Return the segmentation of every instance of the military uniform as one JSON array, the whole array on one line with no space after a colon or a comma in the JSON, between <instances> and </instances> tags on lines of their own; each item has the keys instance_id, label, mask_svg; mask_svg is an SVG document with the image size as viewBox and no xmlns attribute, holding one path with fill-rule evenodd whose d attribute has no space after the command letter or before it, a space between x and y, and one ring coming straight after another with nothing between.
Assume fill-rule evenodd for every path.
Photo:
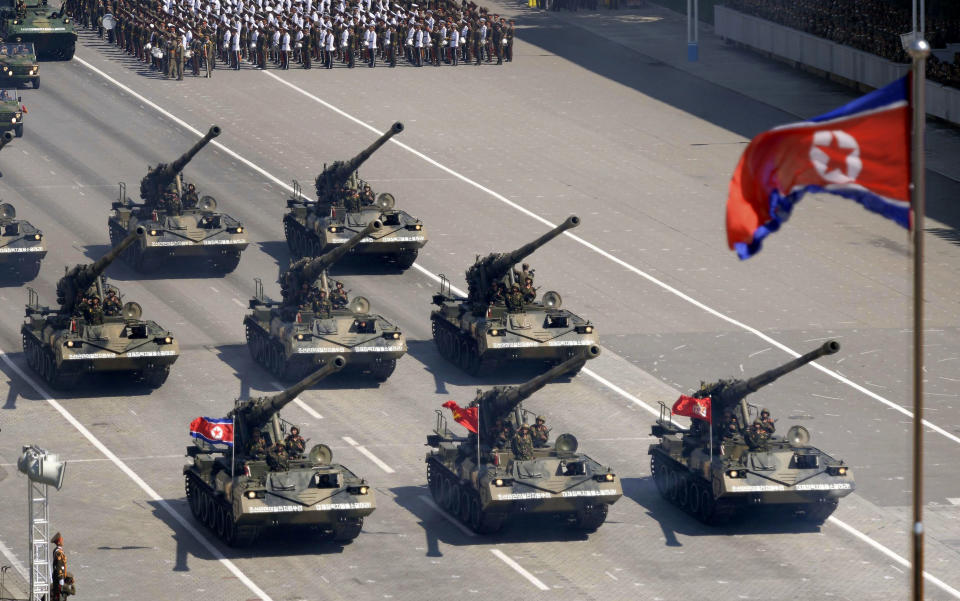
<instances>
[{"instance_id":1,"label":"military uniform","mask_svg":"<svg viewBox=\"0 0 960 601\"><path fill-rule=\"evenodd\" d=\"M346 307L349 301L346 292L342 289L342 285L338 284L337 288L331 291L330 296L330 301L334 308L342 308Z\"/></svg>"},{"instance_id":2,"label":"military uniform","mask_svg":"<svg viewBox=\"0 0 960 601\"><path fill-rule=\"evenodd\" d=\"M285 439L285 447L290 457L299 457L303 455L305 450L305 441L302 436L299 435L299 429L295 434L292 429L291 432Z\"/></svg>"},{"instance_id":3,"label":"military uniform","mask_svg":"<svg viewBox=\"0 0 960 601\"><path fill-rule=\"evenodd\" d=\"M522 461L532 460L534 457L533 453L534 445L532 438L529 431L529 427L523 425L513 437L512 445L512 449L515 459Z\"/></svg>"},{"instance_id":4,"label":"military uniform","mask_svg":"<svg viewBox=\"0 0 960 601\"><path fill-rule=\"evenodd\" d=\"M277 443L268 450L266 460L271 471L286 471L289 467L289 457L283 444Z\"/></svg>"},{"instance_id":5,"label":"military uniform","mask_svg":"<svg viewBox=\"0 0 960 601\"><path fill-rule=\"evenodd\" d=\"M514 286L504 299L508 312L513 313L523 312L523 296L518 287Z\"/></svg>"},{"instance_id":6,"label":"military uniform","mask_svg":"<svg viewBox=\"0 0 960 601\"><path fill-rule=\"evenodd\" d=\"M531 436L535 447L544 447L548 446L549 434L550 430L546 427L544 418L539 416L538 416L535 424L531 429Z\"/></svg>"},{"instance_id":7,"label":"military uniform","mask_svg":"<svg viewBox=\"0 0 960 601\"><path fill-rule=\"evenodd\" d=\"M60 601L67 597L64 593L64 587L66 583L67 574L66 569L66 557L62 547L62 537L58 532L51 541L56 545L53 552L52 579L50 590L52 601Z\"/></svg>"},{"instance_id":8,"label":"military uniform","mask_svg":"<svg viewBox=\"0 0 960 601\"><path fill-rule=\"evenodd\" d=\"M103 304L103 312L105 316L115 316L120 314L122 310L122 305L119 299L115 293L109 293Z\"/></svg>"},{"instance_id":9,"label":"military uniform","mask_svg":"<svg viewBox=\"0 0 960 601\"><path fill-rule=\"evenodd\" d=\"M332 317L333 306L330 300L324 292L322 290L315 298L312 304L312 309L317 316L322 316L328 318Z\"/></svg>"},{"instance_id":10,"label":"military uniform","mask_svg":"<svg viewBox=\"0 0 960 601\"><path fill-rule=\"evenodd\" d=\"M250 443L248 444L246 454L250 459L258 460L264 458L266 454L266 446L262 437L259 436L252 439Z\"/></svg>"}]
</instances>

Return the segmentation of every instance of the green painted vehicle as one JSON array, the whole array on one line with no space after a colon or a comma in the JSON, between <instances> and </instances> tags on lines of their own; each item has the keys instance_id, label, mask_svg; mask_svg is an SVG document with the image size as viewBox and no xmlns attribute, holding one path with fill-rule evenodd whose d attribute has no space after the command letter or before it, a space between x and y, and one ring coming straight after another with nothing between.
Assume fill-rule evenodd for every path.
<instances>
[{"instance_id":1,"label":"green painted vehicle","mask_svg":"<svg viewBox=\"0 0 960 601\"><path fill-rule=\"evenodd\" d=\"M47 0L33 0L23 3L18 7L15 0L0 0L0 35L5 41L13 43L28 42L33 44L37 57L70 60L74 56L77 35L72 18L66 14L63 7L57 10L47 5Z\"/></svg>"},{"instance_id":2,"label":"green painted vehicle","mask_svg":"<svg viewBox=\"0 0 960 601\"><path fill-rule=\"evenodd\" d=\"M0 131L13 131L16 137L23 137L23 112L21 102L21 98L15 89L9 88L0 88Z\"/></svg>"},{"instance_id":3,"label":"green painted vehicle","mask_svg":"<svg viewBox=\"0 0 960 601\"><path fill-rule=\"evenodd\" d=\"M39 68L33 44L29 42L13 42L11 43L0 43L0 85L20 87L29 82L35 90L40 85L38 72Z\"/></svg>"}]
</instances>

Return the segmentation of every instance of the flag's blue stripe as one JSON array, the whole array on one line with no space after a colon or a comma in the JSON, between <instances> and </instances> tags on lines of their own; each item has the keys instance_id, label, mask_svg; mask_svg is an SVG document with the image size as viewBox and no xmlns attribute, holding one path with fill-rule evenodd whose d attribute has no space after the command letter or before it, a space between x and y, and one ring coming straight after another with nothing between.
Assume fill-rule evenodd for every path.
<instances>
[{"instance_id":1,"label":"flag's blue stripe","mask_svg":"<svg viewBox=\"0 0 960 601\"><path fill-rule=\"evenodd\" d=\"M201 439L208 443L213 444L224 444L228 446L233 446L233 442L221 440L211 439L197 432L190 432L192 437Z\"/></svg>"},{"instance_id":2,"label":"flag's blue stripe","mask_svg":"<svg viewBox=\"0 0 960 601\"><path fill-rule=\"evenodd\" d=\"M842 189L828 189L815 185L811 185L795 191L786 196L782 196L776 189L770 193L770 212L772 216L771 220L757 228L750 243L735 243L735 249L740 259L746 259L758 253L761 249L763 239L772 233L778 231L781 225L788 220L794 205L808 192L816 193L821 192L837 195L856 201L869 210L880 214L896 222L905 228L909 228L909 207L895 205L868 191L854 188Z\"/></svg>"},{"instance_id":3,"label":"flag's blue stripe","mask_svg":"<svg viewBox=\"0 0 960 601\"><path fill-rule=\"evenodd\" d=\"M232 424L234 420L227 418L215 418L203 417L202 419L209 423L220 424Z\"/></svg>"},{"instance_id":4,"label":"flag's blue stripe","mask_svg":"<svg viewBox=\"0 0 960 601\"><path fill-rule=\"evenodd\" d=\"M817 122L831 120L882 107L898 101L904 101L909 99L908 90L908 79L906 76L883 87L856 99L845 105L827 113L811 119L808 121Z\"/></svg>"}]
</instances>

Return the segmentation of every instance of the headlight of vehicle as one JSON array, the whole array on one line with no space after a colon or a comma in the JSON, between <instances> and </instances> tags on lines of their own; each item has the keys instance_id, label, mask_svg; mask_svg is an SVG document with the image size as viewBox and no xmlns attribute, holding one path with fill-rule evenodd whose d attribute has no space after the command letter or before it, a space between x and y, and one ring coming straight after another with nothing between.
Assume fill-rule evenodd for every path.
<instances>
[{"instance_id":1,"label":"headlight of vehicle","mask_svg":"<svg viewBox=\"0 0 960 601\"><path fill-rule=\"evenodd\" d=\"M37 240L41 240L42 236L40 233L38 233L34 235L34 239Z\"/></svg>"},{"instance_id":2,"label":"headlight of vehicle","mask_svg":"<svg viewBox=\"0 0 960 601\"><path fill-rule=\"evenodd\" d=\"M747 474L748 473L744 470L735 469L731 469L726 471L726 475L731 478L746 478Z\"/></svg>"},{"instance_id":3,"label":"headlight of vehicle","mask_svg":"<svg viewBox=\"0 0 960 601\"><path fill-rule=\"evenodd\" d=\"M827 469L828 474L834 476L843 476L847 475L848 467L843 465L839 466L829 466Z\"/></svg>"},{"instance_id":4,"label":"headlight of vehicle","mask_svg":"<svg viewBox=\"0 0 960 601\"><path fill-rule=\"evenodd\" d=\"M348 487L348 493L355 495L367 495L369 491L369 487L366 485L362 485L360 486Z\"/></svg>"},{"instance_id":5,"label":"headlight of vehicle","mask_svg":"<svg viewBox=\"0 0 960 601\"><path fill-rule=\"evenodd\" d=\"M401 335L399 332L386 332L382 335L386 339L399 339Z\"/></svg>"},{"instance_id":6,"label":"headlight of vehicle","mask_svg":"<svg viewBox=\"0 0 960 601\"><path fill-rule=\"evenodd\" d=\"M304 334L300 333L296 335L296 339L301 342L304 338Z\"/></svg>"},{"instance_id":7,"label":"headlight of vehicle","mask_svg":"<svg viewBox=\"0 0 960 601\"><path fill-rule=\"evenodd\" d=\"M69 348L74 348L76 345L74 341L72 340L68 340L65 346Z\"/></svg>"},{"instance_id":8,"label":"headlight of vehicle","mask_svg":"<svg viewBox=\"0 0 960 601\"><path fill-rule=\"evenodd\" d=\"M331 233L339 233L342 229L342 227L338 226L329 226L328 229Z\"/></svg>"},{"instance_id":9,"label":"headlight of vehicle","mask_svg":"<svg viewBox=\"0 0 960 601\"><path fill-rule=\"evenodd\" d=\"M246 494L247 498L252 499L256 498L256 492L252 490L246 492Z\"/></svg>"},{"instance_id":10,"label":"headlight of vehicle","mask_svg":"<svg viewBox=\"0 0 960 601\"><path fill-rule=\"evenodd\" d=\"M14 117L10 120L12 124L15 124L17 121L17 117Z\"/></svg>"},{"instance_id":11,"label":"headlight of vehicle","mask_svg":"<svg viewBox=\"0 0 960 601\"><path fill-rule=\"evenodd\" d=\"M158 234L158 230L154 229L152 229L148 231L151 236L157 236Z\"/></svg>"}]
</instances>

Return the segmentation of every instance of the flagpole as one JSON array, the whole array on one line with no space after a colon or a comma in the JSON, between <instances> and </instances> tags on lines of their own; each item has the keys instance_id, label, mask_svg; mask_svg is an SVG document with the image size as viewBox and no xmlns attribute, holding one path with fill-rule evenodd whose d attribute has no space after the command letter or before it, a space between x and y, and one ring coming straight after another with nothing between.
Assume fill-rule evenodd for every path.
<instances>
[{"instance_id":1,"label":"flagpole","mask_svg":"<svg viewBox=\"0 0 960 601\"><path fill-rule=\"evenodd\" d=\"M925 64L931 48L925 40L915 36L907 49L912 61L911 79L912 85L911 102L912 114L911 167L911 202L913 222L914 261L913 322L913 484L912 573L912 600L919 601L923 600L924 544L924 530L922 521L923 483L923 328L923 242L925 207L924 138L925 120Z\"/></svg>"}]
</instances>

